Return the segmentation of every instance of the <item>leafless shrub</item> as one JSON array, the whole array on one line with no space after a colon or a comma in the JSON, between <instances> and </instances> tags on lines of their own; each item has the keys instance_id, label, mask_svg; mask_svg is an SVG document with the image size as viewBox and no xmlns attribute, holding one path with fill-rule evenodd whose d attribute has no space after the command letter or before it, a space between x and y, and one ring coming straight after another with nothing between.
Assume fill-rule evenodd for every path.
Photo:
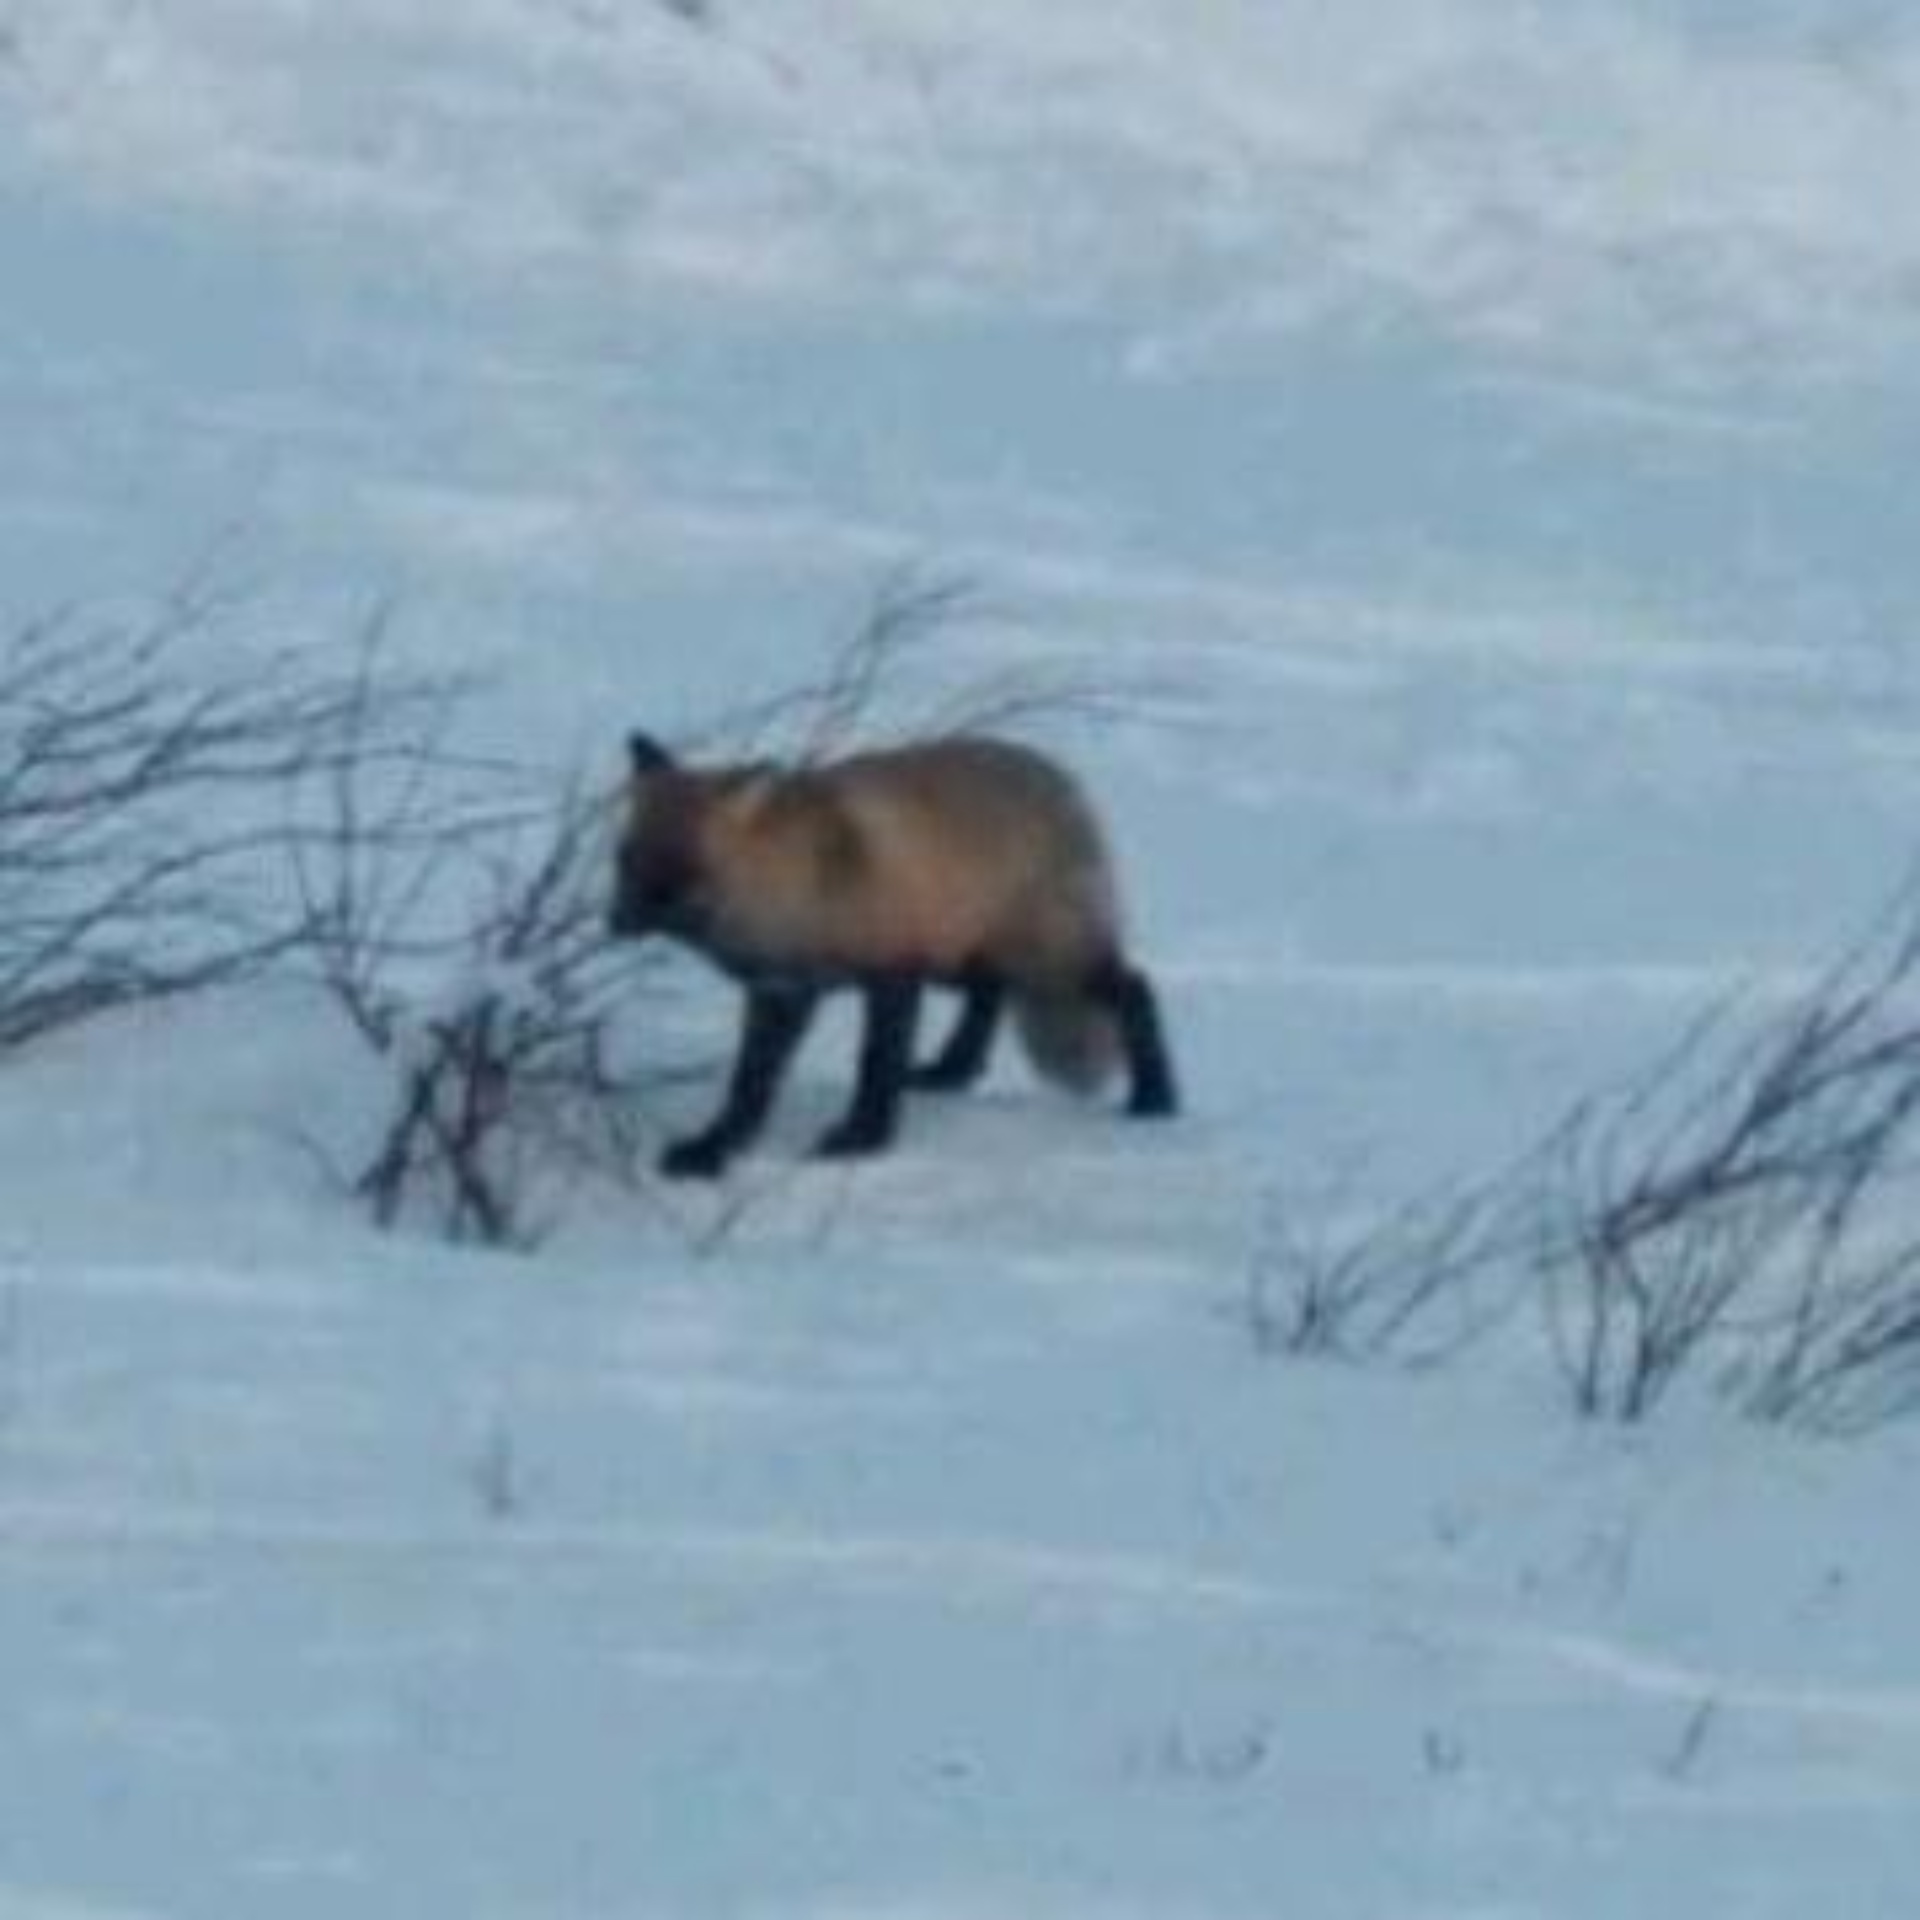
<instances>
[{"instance_id":1,"label":"leafless shrub","mask_svg":"<svg viewBox=\"0 0 1920 1920\"><path fill-rule=\"evenodd\" d=\"M635 1079L615 1068L613 1027L620 1004L634 995L631 964L617 965L603 932L607 801L580 782L545 803L499 798L463 777L472 767L424 736L402 755L342 752L328 769L331 831L299 839L296 862L311 961L356 1034L394 1073L394 1097L376 1150L346 1181L384 1228L421 1213L451 1239L523 1246L540 1237L539 1198L555 1182L590 1170L624 1179L638 1159ZM364 729L375 710L372 693L348 724Z\"/></svg>"},{"instance_id":2,"label":"leafless shrub","mask_svg":"<svg viewBox=\"0 0 1920 1920\"><path fill-rule=\"evenodd\" d=\"M1920 1103L1919 893L1908 887L1878 931L1774 1012L1718 1008L1626 1094L1582 1108L1560 1132L1559 1178L1545 1235L1553 1326L1563 1365L1581 1411L1631 1421L1649 1414L1683 1374L1712 1366L1721 1389L1757 1416L1816 1426L1858 1425L1920 1402L1920 1226L1907 1219L1909 1144Z\"/></svg>"},{"instance_id":3,"label":"leafless shrub","mask_svg":"<svg viewBox=\"0 0 1920 1920\"><path fill-rule=\"evenodd\" d=\"M1802 1271L1799 1296L1777 1320L1768 1342L1734 1369L1730 1380L1748 1410L1759 1417L1834 1435L1861 1432L1920 1409L1920 1247L1902 1238L1887 1246L1857 1250L1845 1273L1835 1276L1817 1265Z\"/></svg>"},{"instance_id":4,"label":"leafless shrub","mask_svg":"<svg viewBox=\"0 0 1920 1920\"><path fill-rule=\"evenodd\" d=\"M302 956L369 1044L383 1051L395 1045L407 1002L408 972L440 969L465 949L477 880L502 873L506 849L540 812L538 795L517 769L475 759L457 749L454 734L471 687L457 681L414 682L397 704L383 630L370 634L360 647L348 691L334 717L328 748L302 785L284 839L304 940Z\"/></svg>"},{"instance_id":5,"label":"leafless shrub","mask_svg":"<svg viewBox=\"0 0 1920 1920\"><path fill-rule=\"evenodd\" d=\"M1433 1320L1470 1333L1531 1285L1544 1305L1553 1350L1576 1409L1585 1417L1633 1423L1650 1417L1684 1379L1715 1390L1755 1417L1826 1431L1853 1431L1920 1407L1920 1220L1914 1212L1912 1143L1920 1110L1920 882L1904 888L1881 926L1806 986L1769 1006L1730 996L1691 1024L1672 1048L1622 1083L1589 1096L1508 1168L1480 1183L1408 1204L1342 1240L1305 1244L1274 1234L1256 1274L1256 1334L1274 1348L1376 1357L1426 1357Z\"/></svg>"},{"instance_id":6,"label":"leafless shrub","mask_svg":"<svg viewBox=\"0 0 1920 1920\"><path fill-rule=\"evenodd\" d=\"M1540 1272L1554 1349L1576 1408L1585 1417L1634 1422L1645 1418L1727 1327L1732 1310L1753 1281L1756 1259L1772 1237L1784 1189L1747 1161L1740 1141L1747 1131L1725 1079L1737 1066L1723 1055L1734 1027L1727 1010L1717 1006L1688 1030L1681 1043L1631 1084L1581 1101L1558 1129L1549 1173L1541 1184Z\"/></svg>"},{"instance_id":7,"label":"leafless shrub","mask_svg":"<svg viewBox=\"0 0 1920 1920\"><path fill-rule=\"evenodd\" d=\"M215 590L195 581L150 610L124 616L70 609L26 622L0 641L0 1052L135 1002L177 995L242 977L298 945L300 927L271 908L261 882L276 864L285 795L323 759L351 690L295 653L251 649L239 660L215 645L232 610Z\"/></svg>"},{"instance_id":8,"label":"leafless shrub","mask_svg":"<svg viewBox=\"0 0 1920 1920\"><path fill-rule=\"evenodd\" d=\"M956 672L951 642L967 631L1005 622L1008 617L974 577L903 562L883 573L815 678L726 712L694 742L744 756L762 753L790 765L813 765L860 748L967 733L1010 732L1077 719L1137 718L1152 705L1158 689L1146 682L1123 685L1113 676L1046 670L1028 662L990 671Z\"/></svg>"},{"instance_id":9,"label":"leafless shrub","mask_svg":"<svg viewBox=\"0 0 1920 1920\"><path fill-rule=\"evenodd\" d=\"M1459 1184L1413 1198L1380 1217L1349 1225L1342 1195L1321 1213L1326 1225L1300 1226L1292 1203L1271 1206L1248 1273L1247 1312L1254 1339L1261 1351L1422 1367L1449 1359L1503 1317L1514 1303L1509 1276L1517 1255L1531 1243L1525 1182L1516 1168L1480 1182Z\"/></svg>"},{"instance_id":10,"label":"leafless shrub","mask_svg":"<svg viewBox=\"0 0 1920 1920\"><path fill-rule=\"evenodd\" d=\"M214 641L227 608L197 583L136 619L61 613L22 628L0 647L0 1051L127 1004L229 983L270 966L317 972L365 1044L395 1064L402 1095L381 1152L352 1181L384 1222L432 1187L448 1232L502 1241L526 1234L516 1156L537 1124L548 1143L615 1158L613 1132L624 1115L606 1060L600 989L601 803L582 790L538 800L506 769L461 756L448 738L463 688L390 669L385 615L369 619L342 672L319 672L306 657L249 648L224 660Z\"/></svg>"}]
</instances>

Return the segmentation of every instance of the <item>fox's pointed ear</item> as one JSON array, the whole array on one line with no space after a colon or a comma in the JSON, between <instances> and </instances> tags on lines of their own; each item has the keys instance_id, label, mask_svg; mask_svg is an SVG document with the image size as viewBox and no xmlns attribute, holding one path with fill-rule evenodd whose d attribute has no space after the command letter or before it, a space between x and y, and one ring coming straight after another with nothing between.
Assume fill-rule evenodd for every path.
<instances>
[{"instance_id":1,"label":"fox's pointed ear","mask_svg":"<svg viewBox=\"0 0 1920 1920\"><path fill-rule=\"evenodd\" d=\"M629 734L627 744L630 771L637 776L651 775L670 769L676 763L669 751L650 735L636 731Z\"/></svg>"}]
</instances>

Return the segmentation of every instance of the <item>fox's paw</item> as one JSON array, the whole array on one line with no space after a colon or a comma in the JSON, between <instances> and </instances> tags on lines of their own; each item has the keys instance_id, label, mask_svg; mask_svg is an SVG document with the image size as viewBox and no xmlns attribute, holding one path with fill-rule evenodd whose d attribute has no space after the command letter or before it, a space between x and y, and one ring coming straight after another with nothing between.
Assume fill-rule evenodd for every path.
<instances>
[{"instance_id":1,"label":"fox's paw","mask_svg":"<svg viewBox=\"0 0 1920 1920\"><path fill-rule=\"evenodd\" d=\"M657 1162L658 1171L667 1178L715 1179L723 1172L729 1155L725 1143L705 1134L688 1137L669 1144L660 1155Z\"/></svg>"},{"instance_id":2,"label":"fox's paw","mask_svg":"<svg viewBox=\"0 0 1920 1920\"><path fill-rule=\"evenodd\" d=\"M894 1132L891 1128L858 1122L842 1122L826 1132L815 1145L813 1157L825 1159L847 1159L871 1156L885 1150L892 1142Z\"/></svg>"},{"instance_id":3,"label":"fox's paw","mask_svg":"<svg viewBox=\"0 0 1920 1920\"><path fill-rule=\"evenodd\" d=\"M904 1082L905 1086L917 1091L952 1093L968 1090L980 1078L980 1070L966 1063L954 1063L938 1058L908 1069Z\"/></svg>"}]
</instances>

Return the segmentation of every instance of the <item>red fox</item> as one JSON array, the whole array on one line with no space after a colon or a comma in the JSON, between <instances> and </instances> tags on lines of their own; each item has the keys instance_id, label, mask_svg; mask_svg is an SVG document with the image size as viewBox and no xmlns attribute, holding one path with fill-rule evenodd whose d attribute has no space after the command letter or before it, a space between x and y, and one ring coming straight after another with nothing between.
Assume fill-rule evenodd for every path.
<instances>
[{"instance_id":1,"label":"red fox","mask_svg":"<svg viewBox=\"0 0 1920 1920\"><path fill-rule=\"evenodd\" d=\"M1116 889L1100 828L1079 786L1058 764L1019 744L961 736L786 771L770 763L684 766L648 735L634 734L609 929L617 937L669 936L708 957L743 986L746 1009L725 1102L706 1128L667 1147L659 1165L668 1176L714 1177L760 1130L823 993L848 986L863 994L866 1021L851 1105L817 1147L828 1157L877 1152L893 1141L905 1088L964 1089L984 1072L1003 1010L1009 1009L1037 1071L1081 1093L1095 1091L1125 1058L1132 1115L1166 1117L1178 1109L1175 1081L1152 986L1122 950ZM962 1009L943 1047L924 1065L912 1061L917 1018L928 985L958 990Z\"/></svg>"}]
</instances>

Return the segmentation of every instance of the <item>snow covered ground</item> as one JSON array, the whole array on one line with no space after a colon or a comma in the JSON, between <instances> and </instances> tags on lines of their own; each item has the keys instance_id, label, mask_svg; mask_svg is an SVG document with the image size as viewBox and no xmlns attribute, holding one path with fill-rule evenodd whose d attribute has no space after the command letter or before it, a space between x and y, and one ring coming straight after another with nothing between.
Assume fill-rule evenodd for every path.
<instances>
[{"instance_id":1,"label":"snow covered ground","mask_svg":"<svg viewBox=\"0 0 1920 1920\"><path fill-rule=\"evenodd\" d=\"M1576 1428L1537 1371L1489 1356L1417 1383L1259 1357L1240 1322L1244 1151L1211 1122L1154 1140L1015 1096L935 1119L895 1161L857 1175L752 1173L778 1190L723 1250L694 1259L644 1220L593 1222L536 1262L375 1242L297 1182L264 1122L329 1071L325 1050L270 1005L239 1010L254 1045L238 1060L230 1009L207 1008L136 1049L105 1029L27 1069L11 1095L0 1477L5 1911L28 1913L820 1913L1783 1914L1822 1894L1850 1912L1898 1915L1912 1894L1920 1755L1910 1437L1829 1450L1701 1417L1630 1439Z\"/></svg>"},{"instance_id":2,"label":"snow covered ground","mask_svg":"<svg viewBox=\"0 0 1920 1920\"><path fill-rule=\"evenodd\" d=\"M848 5L0 0L0 605L154 591L210 545L259 590L259 630L331 637L396 588L412 658L484 668L487 744L556 770L807 672L886 566L914 556L974 573L1002 612L961 661L1107 675L1142 690L1139 718L1060 733L1113 814L1145 953L1162 976L1194 1113L1165 1131L1060 1107L1006 1065L978 1101L923 1103L897 1156L850 1172L796 1156L844 1081L845 1024L822 1039L739 1194L586 1205L532 1258L374 1236L320 1182L293 1135L353 1139L375 1093L325 1007L271 986L69 1034L0 1070L0 1906L5 1915L1329 1915L1356 1920L1910 1914L1920 1908L1920 1560L1905 1521L1920 1435L1815 1446L1688 1406L1644 1434L1581 1429L1524 1334L1420 1380L1280 1362L1248 1337L1245 1278L1266 1211L1484 1163L1727 981L1799 967L1856 926L1912 852L1920 558L1904 514L1920 405L1914 213L1891 191L1920 158L1920 36L1876 0L1120 4Z\"/></svg>"}]
</instances>

